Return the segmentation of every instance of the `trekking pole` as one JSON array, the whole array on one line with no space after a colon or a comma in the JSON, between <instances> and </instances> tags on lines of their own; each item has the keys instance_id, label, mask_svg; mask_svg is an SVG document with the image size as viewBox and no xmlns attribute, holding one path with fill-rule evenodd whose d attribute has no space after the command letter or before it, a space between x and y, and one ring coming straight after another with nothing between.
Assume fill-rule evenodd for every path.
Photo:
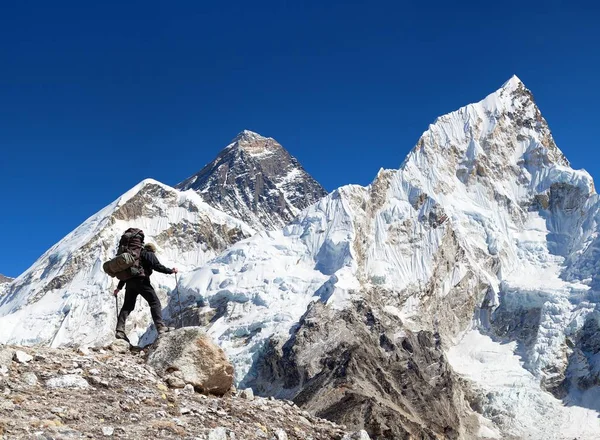
<instances>
[{"instance_id":1,"label":"trekking pole","mask_svg":"<svg viewBox=\"0 0 600 440\"><path fill-rule=\"evenodd\" d=\"M118 322L119 309L118 300L118 296L116 295L114 295L114 283L115 282L111 281L111 292L115 297L116 314L117 324Z\"/></svg>"},{"instance_id":2,"label":"trekking pole","mask_svg":"<svg viewBox=\"0 0 600 440\"><path fill-rule=\"evenodd\" d=\"M116 312L117 324L118 322L119 310L118 295L114 295L115 297Z\"/></svg>"},{"instance_id":3,"label":"trekking pole","mask_svg":"<svg viewBox=\"0 0 600 440\"><path fill-rule=\"evenodd\" d=\"M183 326L182 321L182 307L181 303L180 298L178 287L178 280L177 275L175 272L176 287L176 291L178 300L179 308L179 316L180 328L184 327Z\"/></svg>"}]
</instances>

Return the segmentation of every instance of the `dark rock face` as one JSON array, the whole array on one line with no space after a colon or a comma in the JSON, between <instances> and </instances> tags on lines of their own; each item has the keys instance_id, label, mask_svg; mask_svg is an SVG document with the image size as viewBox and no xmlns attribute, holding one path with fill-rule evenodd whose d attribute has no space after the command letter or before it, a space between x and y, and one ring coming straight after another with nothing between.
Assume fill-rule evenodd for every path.
<instances>
[{"instance_id":1,"label":"dark rock face","mask_svg":"<svg viewBox=\"0 0 600 440\"><path fill-rule=\"evenodd\" d=\"M328 194L280 144L271 138L266 138L252 132L244 131L209 164L196 174L179 184L176 188L182 190L194 189L210 205L244 221L257 230L267 229L272 230L282 227L294 218L298 212Z\"/></svg>"},{"instance_id":2,"label":"dark rock face","mask_svg":"<svg viewBox=\"0 0 600 440\"><path fill-rule=\"evenodd\" d=\"M442 351L440 335L425 331L414 333L403 329L399 319L372 308L364 302L356 302L353 307L340 312L334 311L320 303L314 303L302 319L291 338L284 344L272 341L256 364L258 377L270 377L272 381L264 382L259 379L250 384L258 394L275 394L280 397L293 398L294 402L316 415L358 429L364 428L373 438L391 439L469 438L478 424L469 412L461 384L451 369Z\"/></svg>"},{"instance_id":3,"label":"dark rock face","mask_svg":"<svg viewBox=\"0 0 600 440\"><path fill-rule=\"evenodd\" d=\"M7 277L1 274L0 275L0 284L4 284L9 283L13 281L13 278Z\"/></svg>"}]
</instances>

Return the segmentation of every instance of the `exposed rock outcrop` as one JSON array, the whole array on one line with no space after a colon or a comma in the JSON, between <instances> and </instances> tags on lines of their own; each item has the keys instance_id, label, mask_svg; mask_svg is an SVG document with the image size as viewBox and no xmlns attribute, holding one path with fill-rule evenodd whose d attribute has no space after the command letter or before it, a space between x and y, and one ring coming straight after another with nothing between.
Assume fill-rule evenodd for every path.
<instances>
[{"instance_id":1,"label":"exposed rock outcrop","mask_svg":"<svg viewBox=\"0 0 600 440\"><path fill-rule=\"evenodd\" d=\"M396 317L390 316L364 302L359 302L347 309L337 313L320 303L315 303L301 320L292 337L282 345L272 340L266 354L257 364L258 378L251 386L261 394L270 394L293 399L297 404L318 416L359 429L364 429L376 438L387 439L435 438L456 439L474 438L478 422L469 409L459 380L450 367L444 356L439 335L424 331L416 333L402 329L402 322Z\"/></svg>"}]
</instances>

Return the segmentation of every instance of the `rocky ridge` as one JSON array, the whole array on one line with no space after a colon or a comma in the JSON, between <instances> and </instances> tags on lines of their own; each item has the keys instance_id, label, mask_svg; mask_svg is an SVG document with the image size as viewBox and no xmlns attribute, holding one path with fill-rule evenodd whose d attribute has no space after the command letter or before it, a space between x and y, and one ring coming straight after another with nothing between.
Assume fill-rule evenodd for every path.
<instances>
[{"instance_id":1,"label":"rocky ridge","mask_svg":"<svg viewBox=\"0 0 600 440\"><path fill-rule=\"evenodd\" d=\"M130 351L128 344L118 341L108 346L89 349L26 347L0 345L0 438L7 439L125 438L136 439L140 438L213 440L258 439L280 440L289 439L368 439L365 433L349 433L341 426L313 416L289 401L255 397L250 389L239 392L232 390L223 397L200 394L190 385L179 388L162 379L146 362L149 350Z\"/></svg>"}]
</instances>

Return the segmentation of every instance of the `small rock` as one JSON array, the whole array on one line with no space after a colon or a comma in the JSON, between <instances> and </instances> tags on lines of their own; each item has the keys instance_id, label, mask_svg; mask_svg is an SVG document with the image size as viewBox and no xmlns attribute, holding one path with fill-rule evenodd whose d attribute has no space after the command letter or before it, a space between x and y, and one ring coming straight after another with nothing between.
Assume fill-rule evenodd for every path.
<instances>
[{"instance_id":1,"label":"small rock","mask_svg":"<svg viewBox=\"0 0 600 440\"><path fill-rule=\"evenodd\" d=\"M89 371L90 376L91 375L96 376L100 374L100 370L99 370L95 368L91 369Z\"/></svg>"},{"instance_id":2,"label":"small rock","mask_svg":"<svg viewBox=\"0 0 600 440\"><path fill-rule=\"evenodd\" d=\"M78 375L63 375L63 376L51 378L46 382L46 386L50 388L75 388L84 389L89 387L89 383L82 377Z\"/></svg>"},{"instance_id":3,"label":"small rock","mask_svg":"<svg viewBox=\"0 0 600 440\"><path fill-rule=\"evenodd\" d=\"M170 388L175 388L180 389L185 388L186 384L181 378L174 376L169 376L167 379L167 383Z\"/></svg>"},{"instance_id":4,"label":"small rock","mask_svg":"<svg viewBox=\"0 0 600 440\"><path fill-rule=\"evenodd\" d=\"M298 416L299 421L304 424L310 426L311 424L311 422L306 418L302 416Z\"/></svg>"},{"instance_id":5,"label":"small rock","mask_svg":"<svg viewBox=\"0 0 600 440\"><path fill-rule=\"evenodd\" d=\"M183 421L177 418L173 418L172 421L178 426L182 427L186 426L186 423Z\"/></svg>"},{"instance_id":6,"label":"small rock","mask_svg":"<svg viewBox=\"0 0 600 440\"><path fill-rule=\"evenodd\" d=\"M242 390L240 394L240 395L243 399L250 400L250 401L254 400L254 394L252 388L247 388L243 390Z\"/></svg>"},{"instance_id":7,"label":"small rock","mask_svg":"<svg viewBox=\"0 0 600 440\"><path fill-rule=\"evenodd\" d=\"M208 440L227 440L227 436L226 429L223 427L218 427L210 430L208 437Z\"/></svg>"},{"instance_id":8,"label":"small rock","mask_svg":"<svg viewBox=\"0 0 600 440\"><path fill-rule=\"evenodd\" d=\"M87 356L91 355L91 349L90 351L89 347L79 347L77 351L78 351L78 353L84 356Z\"/></svg>"},{"instance_id":9,"label":"small rock","mask_svg":"<svg viewBox=\"0 0 600 440\"><path fill-rule=\"evenodd\" d=\"M288 440L288 437L286 432L282 429L278 429L275 431L275 435L277 439L278 440Z\"/></svg>"},{"instance_id":10,"label":"small rock","mask_svg":"<svg viewBox=\"0 0 600 440\"><path fill-rule=\"evenodd\" d=\"M127 341L120 339L116 339L110 346L111 351L118 353L128 353L130 349L130 345Z\"/></svg>"},{"instance_id":11,"label":"small rock","mask_svg":"<svg viewBox=\"0 0 600 440\"><path fill-rule=\"evenodd\" d=\"M18 350L14 352L13 359L15 361L22 364L25 364L33 360L33 356L29 355L29 354L19 350Z\"/></svg>"},{"instance_id":12,"label":"small rock","mask_svg":"<svg viewBox=\"0 0 600 440\"><path fill-rule=\"evenodd\" d=\"M5 365L0 365L0 375L5 376L3 375L7 375L9 370L7 366Z\"/></svg>"},{"instance_id":13,"label":"small rock","mask_svg":"<svg viewBox=\"0 0 600 440\"><path fill-rule=\"evenodd\" d=\"M191 411L190 409L186 407L182 407L180 410L181 415L184 415L190 413Z\"/></svg>"},{"instance_id":14,"label":"small rock","mask_svg":"<svg viewBox=\"0 0 600 440\"><path fill-rule=\"evenodd\" d=\"M195 391L193 385L189 384L186 384L183 389L183 392L187 394L194 394Z\"/></svg>"},{"instance_id":15,"label":"small rock","mask_svg":"<svg viewBox=\"0 0 600 440\"><path fill-rule=\"evenodd\" d=\"M104 436L112 436L114 433L114 428L112 427L106 426L108 427L103 427L102 430Z\"/></svg>"},{"instance_id":16,"label":"small rock","mask_svg":"<svg viewBox=\"0 0 600 440\"><path fill-rule=\"evenodd\" d=\"M24 374L23 373L22 378L23 382L30 386L34 386L37 385L38 381L37 376L32 372L28 372Z\"/></svg>"},{"instance_id":17,"label":"small rock","mask_svg":"<svg viewBox=\"0 0 600 440\"><path fill-rule=\"evenodd\" d=\"M341 439L344 440L370 440L370 436L368 434L365 430L361 430L359 431L344 435L345 436Z\"/></svg>"},{"instance_id":18,"label":"small rock","mask_svg":"<svg viewBox=\"0 0 600 440\"><path fill-rule=\"evenodd\" d=\"M4 365L7 366L11 364L13 360L14 351L7 349L0 349L0 365Z\"/></svg>"}]
</instances>

